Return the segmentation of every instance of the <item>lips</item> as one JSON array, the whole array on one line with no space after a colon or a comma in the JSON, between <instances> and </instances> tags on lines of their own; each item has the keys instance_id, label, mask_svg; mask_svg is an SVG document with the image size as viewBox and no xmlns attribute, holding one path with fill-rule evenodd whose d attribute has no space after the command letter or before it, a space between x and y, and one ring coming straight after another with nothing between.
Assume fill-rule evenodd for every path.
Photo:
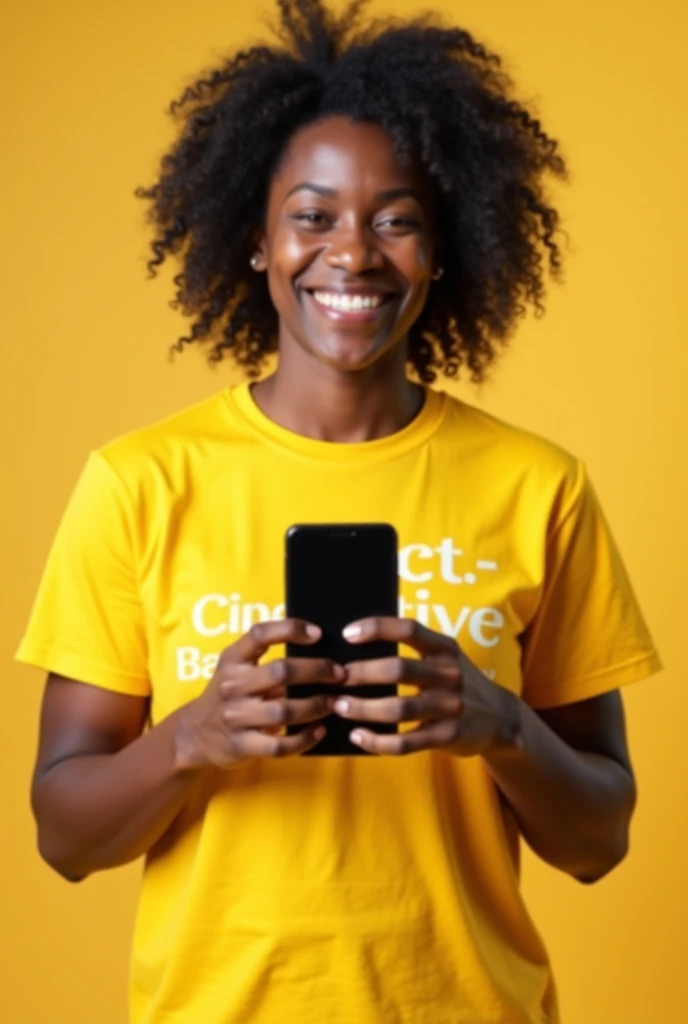
<instances>
[{"instance_id":1,"label":"lips","mask_svg":"<svg viewBox=\"0 0 688 1024\"><path fill-rule=\"evenodd\" d=\"M362 292L344 293L325 290L314 290L310 292L319 304L329 308L346 312L353 312L378 308L389 296L384 293L366 293Z\"/></svg>"},{"instance_id":2,"label":"lips","mask_svg":"<svg viewBox=\"0 0 688 1024\"><path fill-rule=\"evenodd\" d=\"M329 293L319 290L305 293L318 315L340 326L349 325L359 327L376 321L382 316L386 316L391 302L396 297L387 293L379 293L364 295L360 293L347 293L345 297L340 293Z\"/></svg>"},{"instance_id":3,"label":"lips","mask_svg":"<svg viewBox=\"0 0 688 1024\"><path fill-rule=\"evenodd\" d=\"M356 288L309 288L303 289L318 313L332 322L343 324L361 325L376 320L391 302L396 298L396 294L385 289L368 286Z\"/></svg>"}]
</instances>

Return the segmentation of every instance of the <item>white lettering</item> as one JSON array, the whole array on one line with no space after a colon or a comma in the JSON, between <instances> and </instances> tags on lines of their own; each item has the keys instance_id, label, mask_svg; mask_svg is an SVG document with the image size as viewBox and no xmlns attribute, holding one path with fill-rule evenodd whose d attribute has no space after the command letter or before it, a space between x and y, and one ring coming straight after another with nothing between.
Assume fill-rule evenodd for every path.
<instances>
[{"instance_id":1,"label":"white lettering","mask_svg":"<svg viewBox=\"0 0 688 1024\"><path fill-rule=\"evenodd\" d=\"M191 647L181 647L177 649L177 676L180 681L192 681L197 679L201 676L200 659L200 652L197 648Z\"/></svg>"},{"instance_id":2,"label":"white lettering","mask_svg":"<svg viewBox=\"0 0 688 1024\"><path fill-rule=\"evenodd\" d=\"M439 578L447 585L477 585L480 578L468 563L464 552L452 537L444 537L435 545L420 543L409 544L399 550L398 569L400 580L413 585L414 593L410 601L400 596L398 610L399 616L413 618L427 627L438 629L457 640L466 628L473 641L483 648L496 648L505 625L504 615L495 607L476 607L466 604L459 608L454 604L432 604L431 580ZM245 602L241 592L209 593L198 598L191 610L191 624L196 633L205 638L217 638L226 633L237 636L247 632L254 623L285 618L284 603L274 605L261 602ZM211 677L217 662L217 655L204 655L196 647L180 647L176 653L179 680L188 680ZM474 563L479 572L495 572L499 570L498 562L483 558ZM427 567L421 567L419 562L428 562Z\"/></svg>"},{"instance_id":3,"label":"white lettering","mask_svg":"<svg viewBox=\"0 0 688 1024\"><path fill-rule=\"evenodd\" d=\"M435 550L440 556L441 573L442 577L446 582L456 584L462 582L462 577L454 575L454 558L463 554L462 550L454 548L452 538L444 538Z\"/></svg>"},{"instance_id":4,"label":"white lettering","mask_svg":"<svg viewBox=\"0 0 688 1024\"><path fill-rule=\"evenodd\" d=\"M438 621L441 631L445 634L457 639L463 627L471 612L470 607L462 607L454 623L451 622L446 608L441 605L433 605L432 609Z\"/></svg>"},{"instance_id":5,"label":"white lettering","mask_svg":"<svg viewBox=\"0 0 688 1024\"><path fill-rule=\"evenodd\" d=\"M270 617L270 609L266 604L258 602L259 603L248 603L243 606L242 615L242 632L246 633L255 622L269 621Z\"/></svg>"},{"instance_id":6,"label":"white lettering","mask_svg":"<svg viewBox=\"0 0 688 1024\"><path fill-rule=\"evenodd\" d=\"M194 681L203 678L207 680L211 679L219 659L219 655L214 653L201 656L201 652L198 648L190 646L177 648L177 677L179 681L186 682Z\"/></svg>"},{"instance_id":7,"label":"white lettering","mask_svg":"<svg viewBox=\"0 0 688 1024\"><path fill-rule=\"evenodd\" d=\"M500 631L506 623L503 615L498 609L487 607L477 609L471 616L469 624L469 632L473 640L478 644L484 647L493 647L497 645L500 639L498 635L486 636L485 628Z\"/></svg>"},{"instance_id":8,"label":"white lettering","mask_svg":"<svg viewBox=\"0 0 688 1024\"><path fill-rule=\"evenodd\" d=\"M194 606L192 612L192 623L196 631L200 634L206 636L215 636L219 635L227 630L227 626L226 622L221 622L215 625L208 625L204 620L204 613L207 606L213 604L220 608L226 608L229 604L227 597L221 594L208 594L199 599Z\"/></svg>"},{"instance_id":9,"label":"white lettering","mask_svg":"<svg viewBox=\"0 0 688 1024\"><path fill-rule=\"evenodd\" d=\"M399 572L400 577L407 582L416 583L429 582L432 578L432 572L428 571L417 573L412 572L409 564L412 553L417 553L418 558L426 560L432 558L433 551L430 546L423 544L411 544L399 550L398 556Z\"/></svg>"},{"instance_id":10,"label":"white lettering","mask_svg":"<svg viewBox=\"0 0 688 1024\"><path fill-rule=\"evenodd\" d=\"M209 654L203 657L201 674L204 679L209 680L212 678L219 659L219 654Z\"/></svg>"},{"instance_id":11,"label":"white lettering","mask_svg":"<svg viewBox=\"0 0 688 1024\"><path fill-rule=\"evenodd\" d=\"M228 628L230 633L235 635L240 633L240 605L241 595L237 593L233 593L230 597L230 607Z\"/></svg>"}]
</instances>

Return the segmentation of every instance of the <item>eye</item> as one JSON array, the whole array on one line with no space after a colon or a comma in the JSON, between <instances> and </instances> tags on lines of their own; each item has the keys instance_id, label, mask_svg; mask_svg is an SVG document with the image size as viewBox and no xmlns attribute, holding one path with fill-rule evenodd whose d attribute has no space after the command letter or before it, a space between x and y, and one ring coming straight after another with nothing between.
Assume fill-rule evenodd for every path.
<instances>
[{"instance_id":1,"label":"eye","mask_svg":"<svg viewBox=\"0 0 688 1024\"><path fill-rule=\"evenodd\" d=\"M315 227L321 227L326 225L328 220L327 215L319 211L304 211L293 216L294 220L306 226Z\"/></svg>"},{"instance_id":2,"label":"eye","mask_svg":"<svg viewBox=\"0 0 688 1024\"><path fill-rule=\"evenodd\" d=\"M377 227L390 230L395 233L412 232L421 230L423 224L416 218L400 215L389 215L378 222Z\"/></svg>"}]
</instances>

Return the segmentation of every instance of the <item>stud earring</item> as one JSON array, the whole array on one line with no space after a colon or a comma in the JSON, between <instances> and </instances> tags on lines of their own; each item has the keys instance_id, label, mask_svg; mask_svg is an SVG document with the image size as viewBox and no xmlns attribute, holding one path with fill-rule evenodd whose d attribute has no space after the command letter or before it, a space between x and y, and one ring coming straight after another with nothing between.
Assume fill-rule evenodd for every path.
<instances>
[{"instance_id":1,"label":"stud earring","mask_svg":"<svg viewBox=\"0 0 688 1024\"><path fill-rule=\"evenodd\" d=\"M253 270L257 270L258 265L259 261L259 257L257 254L253 254L250 259L250 265Z\"/></svg>"},{"instance_id":2,"label":"stud earring","mask_svg":"<svg viewBox=\"0 0 688 1024\"><path fill-rule=\"evenodd\" d=\"M441 279L444 273L444 268L440 266L435 271L432 275L432 280L437 280Z\"/></svg>"}]
</instances>

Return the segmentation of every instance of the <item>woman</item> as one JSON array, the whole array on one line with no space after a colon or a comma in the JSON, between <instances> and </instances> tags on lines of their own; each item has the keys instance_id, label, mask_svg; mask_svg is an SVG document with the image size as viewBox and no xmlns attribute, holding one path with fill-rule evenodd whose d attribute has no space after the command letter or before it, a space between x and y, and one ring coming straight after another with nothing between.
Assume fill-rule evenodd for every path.
<instances>
[{"instance_id":1,"label":"woman","mask_svg":"<svg viewBox=\"0 0 688 1024\"><path fill-rule=\"evenodd\" d=\"M557 214L543 196L544 177L566 173L555 143L513 95L497 59L461 30L419 21L358 31L360 4L337 20L316 0L281 0L280 45L237 54L173 104L182 127L153 187L141 190L156 230L152 272L171 254L181 258L177 303L195 322L178 347L209 340L212 361L230 353L250 379L172 417L113 442L91 455L58 531L19 657L48 671L33 792L40 853L69 880L147 856L132 967L132 1020L141 1024L319 1022L370 1024L533 1024L558 1020L553 979L545 950L518 893L519 836L544 860L585 883L600 879L624 857L635 796L618 687L656 671L659 661L582 464L559 448L428 387L439 371L451 377L464 367L479 381L528 304L542 311L545 263L558 272ZM281 656L283 643L313 644L319 624L283 619L283 537L290 524L381 520L395 525L400 541L401 616L351 624L352 643L378 637L403 644L407 656L345 665ZM331 714L366 722L351 737L370 757L303 758ZM286 686L320 681L403 684L399 699L286 697ZM272 373L257 379L272 353L279 355ZM394 734L375 729L388 722L407 724Z\"/></svg>"}]
</instances>

